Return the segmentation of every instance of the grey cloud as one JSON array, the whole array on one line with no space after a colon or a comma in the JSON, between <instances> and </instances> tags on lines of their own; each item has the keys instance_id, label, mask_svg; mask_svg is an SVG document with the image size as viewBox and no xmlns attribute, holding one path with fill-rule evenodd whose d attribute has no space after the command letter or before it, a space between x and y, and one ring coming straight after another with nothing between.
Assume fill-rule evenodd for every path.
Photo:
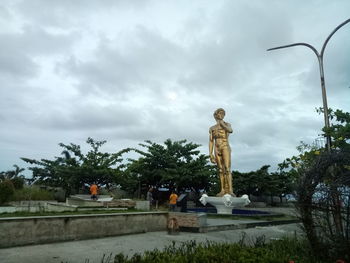
<instances>
[{"instance_id":1,"label":"grey cloud","mask_svg":"<svg viewBox=\"0 0 350 263\"><path fill-rule=\"evenodd\" d=\"M4 20L10 20L12 17L10 13L8 8L5 6L1 6L0 4L0 21L2 20L6 21Z\"/></svg>"},{"instance_id":2,"label":"grey cloud","mask_svg":"<svg viewBox=\"0 0 350 263\"><path fill-rule=\"evenodd\" d=\"M17 9L25 19L29 20L33 23L62 28L68 28L83 24L91 15L98 15L105 12L108 12L112 9L118 10L119 9L126 10L130 9L143 8L148 5L149 1L148 0L144 1L131 0L127 1L113 0L104 0L103 2L96 0L88 0L90 1L78 0L73 1L67 0L57 0L51 1L39 0L25 1L21 0L16 7Z\"/></svg>"},{"instance_id":3,"label":"grey cloud","mask_svg":"<svg viewBox=\"0 0 350 263\"><path fill-rule=\"evenodd\" d=\"M163 78L172 77L171 75L180 70L182 62L180 61L183 56L182 52L175 44L144 28L140 27L136 29L136 37L130 40L128 44L129 50L123 52L112 46L112 43L105 42L103 37L100 41L100 43L94 52L94 58L85 62L72 57L65 63L58 65L58 71L62 71L76 78L79 82L79 87L83 93L97 91L101 89L105 92L124 94L126 92L142 87L147 90L149 86L156 90L161 84Z\"/></svg>"},{"instance_id":4,"label":"grey cloud","mask_svg":"<svg viewBox=\"0 0 350 263\"><path fill-rule=\"evenodd\" d=\"M335 93L349 86L350 80L350 60L348 59L348 55L350 52L350 37L348 36L341 39L337 39L339 42L333 50L329 46L328 54L325 54L325 74L327 85L331 87ZM349 32L348 35L350 35L350 23L349 23L347 32Z\"/></svg>"},{"instance_id":5,"label":"grey cloud","mask_svg":"<svg viewBox=\"0 0 350 263\"><path fill-rule=\"evenodd\" d=\"M13 77L14 79L18 78L22 78L35 76L38 70L38 66L33 61L31 58L19 51L19 53L15 52L11 52L10 50L6 50L6 48L0 48L0 78L9 78ZM3 80L3 84L7 82Z\"/></svg>"},{"instance_id":6,"label":"grey cloud","mask_svg":"<svg viewBox=\"0 0 350 263\"><path fill-rule=\"evenodd\" d=\"M91 103L77 102L69 106L71 108L55 109L52 110L48 109L47 116L39 119L37 123L41 127L56 130L94 130L115 128L122 127L126 130L134 126L142 121L142 115L140 115L131 107L112 105L100 107Z\"/></svg>"},{"instance_id":7,"label":"grey cloud","mask_svg":"<svg viewBox=\"0 0 350 263\"><path fill-rule=\"evenodd\" d=\"M67 51L73 42L79 37L79 33L75 32L55 34L50 33L45 30L40 26L23 25L22 32L14 33L6 33L0 34L0 40L2 44L2 48L9 53L22 53L33 56L40 55L45 55L60 52Z\"/></svg>"},{"instance_id":8,"label":"grey cloud","mask_svg":"<svg viewBox=\"0 0 350 263\"><path fill-rule=\"evenodd\" d=\"M200 39L199 43L193 43L190 61L191 69L178 81L181 85L203 89L208 91L214 88L223 91L233 86L243 90L242 83L246 85L248 81L256 77L261 79L262 84L264 81L260 71L270 66L273 61L267 59L267 54L266 49L275 42L288 41L292 35L289 30L290 26L287 22L283 23L287 18L283 16L282 22L276 23L276 19L282 18L283 14L279 14L278 11L274 10L274 16L271 16L271 11L268 7L260 8L253 8L248 4L240 2L240 8L232 2L227 2L222 8L220 15L205 39ZM242 16L242 8L244 11L244 16ZM260 18L264 23L259 23ZM237 24L243 25L237 28Z\"/></svg>"},{"instance_id":9,"label":"grey cloud","mask_svg":"<svg viewBox=\"0 0 350 263\"><path fill-rule=\"evenodd\" d=\"M237 24L237 20L231 19L232 14L227 13L216 26L208 35L190 43L185 49L170 41L165 39L159 34L142 27L137 28L135 36L129 39L128 49L122 51L102 42L95 51L95 58L89 61L82 62L74 58L67 62L67 70L79 78L81 88L89 87L93 90L100 87L111 91L116 90L121 93L138 85L150 84L154 89L163 84L161 78L167 78L186 88L208 91L212 89L224 90L235 83L239 84L242 78L249 79L261 67L265 66L257 54L264 52L266 47L258 41L254 42L239 38L239 32L230 31L230 24ZM272 29L266 26L263 33L261 28L253 27L248 25L248 34L252 39L258 32L262 39L268 39L264 33L276 36L287 35L288 30L282 30L282 26ZM274 25L266 9L264 16L270 20L270 25ZM258 59L262 64L256 68L248 65L257 63ZM248 42L251 46L249 50L245 48ZM256 9L250 16L256 14Z\"/></svg>"},{"instance_id":10,"label":"grey cloud","mask_svg":"<svg viewBox=\"0 0 350 263\"><path fill-rule=\"evenodd\" d=\"M54 36L39 28L25 27L23 32L14 34L6 33L0 34L0 40L1 44L0 53L0 76L6 77L23 78L34 77L38 74L39 66L35 61L35 56L42 56L67 50L74 41L74 37L71 35L64 35Z\"/></svg>"}]
</instances>

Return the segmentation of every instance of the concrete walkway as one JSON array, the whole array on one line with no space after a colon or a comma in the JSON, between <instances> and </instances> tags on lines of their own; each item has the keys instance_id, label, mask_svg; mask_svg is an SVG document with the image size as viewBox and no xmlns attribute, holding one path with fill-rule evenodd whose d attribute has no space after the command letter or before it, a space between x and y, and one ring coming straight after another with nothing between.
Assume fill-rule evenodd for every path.
<instances>
[{"instance_id":1,"label":"concrete walkway","mask_svg":"<svg viewBox=\"0 0 350 263\"><path fill-rule=\"evenodd\" d=\"M79 241L66 242L50 244L28 246L0 249L0 261L3 263L16 263L20 262L31 263L58 263L62 262L73 263L93 263L101 262L103 255L109 256L112 252L113 256L118 253L123 253L130 256L136 253L141 253L147 250L161 249L170 244L174 241L178 243L194 240L198 242L214 241L215 242L236 242L240 240L243 233L247 234L246 242L252 242L257 237L265 235L266 240L276 239L286 235L292 236L301 234L300 224L286 224L284 225L260 227L203 233L188 233L182 232L177 235L170 235L166 232L151 232L147 233L113 237Z\"/></svg>"}]
</instances>

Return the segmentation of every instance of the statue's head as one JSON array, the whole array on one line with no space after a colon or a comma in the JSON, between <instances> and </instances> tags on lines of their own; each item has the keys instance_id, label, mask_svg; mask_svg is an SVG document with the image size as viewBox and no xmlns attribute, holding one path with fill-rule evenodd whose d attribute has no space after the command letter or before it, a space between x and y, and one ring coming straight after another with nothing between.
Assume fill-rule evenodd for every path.
<instances>
[{"instance_id":1,"label":"statue's head","mask_svg":"<svg viewBox=\"0 0 350 263\"><path fill-rule=\"evenodd\" d=\"M222 115L221 119L223 119L223 118L225 115L225 110L222 108L218 108L214 113L213 115L216 121L217 120L221 118L218 116L219 113L223 114Z\"/></svg>"}]
</instances>

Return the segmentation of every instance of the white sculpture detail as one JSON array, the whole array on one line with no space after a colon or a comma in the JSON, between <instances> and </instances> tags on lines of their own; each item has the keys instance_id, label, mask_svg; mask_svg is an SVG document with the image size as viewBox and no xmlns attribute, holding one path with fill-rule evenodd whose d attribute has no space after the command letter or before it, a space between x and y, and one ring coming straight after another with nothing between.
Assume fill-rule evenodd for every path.
<instances>
[{"instance_id":1,"label":"white sculpture detail","mask_svg":"<svg viewBox=\"0 0 350 263\"><path fill-rule=\"evenodd\" d=\"M198 200L205 206L207 204L207 200L208 196L207 194L202 194L201 198Z\"/></svg>"},{"instance_id":2,"label":"white sculpture detail","mask_svg":"<svg viewBox=\"0 0 350 263\"><path fill-rule=\"evenodd\" d=\"M250 202L248 195L242 195L242 197L233 197L232 195L226 194L224 196L220 197L210 197L206 194L203 194L199 200L204 206L208 203L216 207L218 215L219 214L232 214L232 209L235 207L243 207L249 204Z\"/></svg>"}]
</instances>

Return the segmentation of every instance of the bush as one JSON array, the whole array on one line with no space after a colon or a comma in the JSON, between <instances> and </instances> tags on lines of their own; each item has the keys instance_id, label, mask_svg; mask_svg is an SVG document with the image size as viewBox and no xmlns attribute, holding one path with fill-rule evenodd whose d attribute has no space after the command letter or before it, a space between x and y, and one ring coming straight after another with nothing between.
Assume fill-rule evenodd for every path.
<instances>
[{"instance_id":1,"label":"bush","mask_svg":"<svg viewBox=\"0 0 350 263\"><path fill-rule=\"evenodd\" d=\"M5 202L9 201L12 196L14 193L15 189L13 183L9 180L5 180L0 183L0 204L4 204Z\"/></svg>"},{"instance_id":2,"label":"bush","mask_svg":"<svg viewBox=\"0 0 350 263\"><path fill-rule=\"evenodd\" d=\"M24 178L20 177L15 177L11 179L11 181L13 184L15 189L22 189L24 185Z\"/></svg>"},{"instance_id":3,"label":"bush","mask_svg":"<svg viewBox=\"0 0 350 263\"><path fill-rule=\"evenodd\" d=\"M202 244L198 244L194 241L187 242L177 246L174 241L171 246L166 247L163 251L157 249L152 251L146 251L143 255L137 254L129 258L121 253L116 255L114 261L115 263L140 262L198 262L203 263L208 262L218 262L222 263L226 262L245 263L284 263L292 261L300 263L309 263L316 262L309 253L309 248L305 240L299 240L295 238L285 238L281 240L276 240L266 244L264 239L257 240L253 246L244 245L241 243L230 244L228 243L224 244L209 242ZM322 261L318 261L317 262L322 263Z\"/></svg>"},{"instance_id":4,"label":"bush","mask_svg":"<svg viewBox=\"0 0 350 263\"><path fill-rule=\"evenodd\" d=\"M11 198L12 201L35 200L54 200L54 198L53 193L49 192L49 191L38 188L32 187L27 187L29 188L25 188L17 190L16 190Z\"/></svg>"}]
</instances>

